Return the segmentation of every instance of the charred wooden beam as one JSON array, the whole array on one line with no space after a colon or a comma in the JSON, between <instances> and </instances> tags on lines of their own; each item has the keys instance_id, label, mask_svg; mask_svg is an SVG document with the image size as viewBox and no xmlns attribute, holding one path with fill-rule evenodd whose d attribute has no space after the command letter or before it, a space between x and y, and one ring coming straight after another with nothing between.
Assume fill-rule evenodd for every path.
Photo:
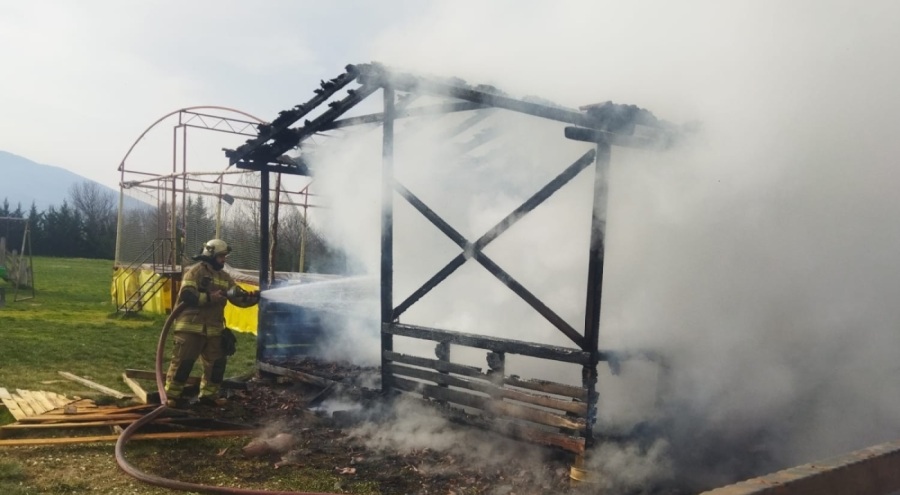
<instances>
[{"instance_id":1,"label":"charred wooden beam","mask_svg":"<svg viewBox=\"0 0 900 495\"><path fill-rule=\"evenodd\" d=\"M506 286L515 293L571 340L573 342L581 348L585 348L585 338L580 334L567 322L497 264L490 258L482 252L476 250L473 254L475 260L477 261Z\"/></svg>"},{"instance_id":2,"label":"charred wooden beam","mask_svg":"<svg viewBox=\"0 0 900 495\"><path fill-rule=\"evenodd\" d=\"M333 386L336 382L332 380L316 376L303 372L282 367L260 361L256 363L259 370L270 373L295 379L302 382L323 388Z\"/></svg>"},{"instance_id":3,"label":"charred wooden beam","mask_svg":"<svg viewBox=\"0 0 900 495\"><path fill-rule=\"evenodd\" d=\"M426 116L460 112L486 108L484 105L471 102L450 102L440 104L415 107L396 112L395 118L405 118ZM332 130L357 125L380 123L384 121L384 113L373 113L365 115L336 120L329 124L325 124L320 128L318 132Z\"/></svg>"},{"instance_id":4,"label":"charred wooden beam","mask_svg":"<svg viewBox=\"0 0 900 495\"><path fill-rule=\"evenodd\" d=\"M585 153L553 179L479 238L474 244L475 249L482 249L517 222L523 216L533 210L569 182L594 161L596 153L593 149Z\"/></svg>"},{"instance_id":5,"label":"charred wooden beam","mask_svg":"<svg viewBox=\"0 0 900 495\"><path fill-rule=\"evenodd\" d=\"M587 404L578 402L568 401L540 395L526 393L497 386L490 383L479 382L412 367L394 364L388 364L393 374L430 381L436 384L466 389L486 394L494 399L507 399L575 414L583 418L587 413Z\"/></svg>"},{"instance_id":6,"label":"charred wooden beam","mask_svg":"<svg viewBox=\"0 0 900 495\"><path fill-rule=\"evenodd\" d=\"M389 361L434 369L459 375L480 379L494 383L493 379L479 368L455 363L449 363L431 359L391 352L384 352L385 358ZM582 401L587 400L587 392L582 388L544 380L532 379L522 379L515 375L503 377L503 384L509 386L548 394L573 398Z\"/></svg>"},{"instance_id":7,"label":"charred wooden beam","mask_svg":"<svg viewBox=\"0 0 900 495\"><path fill-rule=\"evenodd\" d=\"M464 406L479 409L489 414L509 417L547 426L582 431L585 427L585 420L578 418L570 418L522 405L494 400L488 397L481 397L468 393L419 382L395 376L393 380L395 388L408 392L420 394L428 398L455 403Z\"/></svg>"},{"instance_id":8,"label":"charred wooden beam","mask_svg":"<svg viewBox=\"0 0 900 495\"><path fill-rule=\"evenodd\" d=\"M398 181L392 180L392 188L405 199L418 211L462 249L467 249L469 243L466 238L429 207L419 198Z\"/></svg>"},{"instance_id":9,"label":"charred wooden beam","mask_svg":"<svg viewBox=\"0 0 900 495\"><path fill-rule=\"evenodd\" d=\"M590 353L577 349L533 343L524 341L430 328L398 323L383 323L382 331L390 334L467 346L500 352L504 352L558 361L581 364L589 364Z\"/></svg>"},{"instance_id":10,"label":"charred wooden beam","mask_svg":"<svg viewBox=\"0 0 900 495\"><path fill-rule=\"evenodd\" d=\"M589 150L531 197L483 235L472 245L457 231L439 216L413 193L398 182L395 182L394 189L434 225L465 251L456 257L399 305L394 310L393 318L396 319L412 305L465 263L472 253L485 247L513 225L524 215L530 212L575 177L585 168L592 163L595 157L595 150ZM578 334L563 322L562 326L570 328L571 338Z\"/></svg>"},{"instance_id":11,"label":"charred wooden beam","mask_svg":"<svg viewBox=\"0 0 900 495\"><path fill-rule=\"evenodd\" d=\"M467 414L454 408L446 408L441 411L448 416L451 421L466 424L486 430L529 442L558 448L582 456L585 452L585 438L558 433L535 427L529 426L509 420L497 418L489 418Z\"/></svg>"},{"instance_id":12,"label":"charred wooden beam","mask_svg":"<svg viewBox=\"0 0 900 495\"><path fill-rule=\"evenodd\" d=\"M383 90L383 107L384 117L382 142L381 205L380 257L380 319L382 323L382 330L380 334L381 351L393 351L393 335L388 332L384 331L384 325L389 324L393 321L393 264L394 228L393 187L396 181L394 173L394 128L396 112L396 102L395 89L392 85L382 84ZM381 360L381 380L382 392L389 393L394 387L391 374L386 370L386 361L382 355Z\"/></svg>"},{"instance_id":13,"label":"charred wooden beam","mask_svg":"<svg viewBox=\"0 0 900 495\"><path fill-rule=\"evenodd\" d=\"M582 388L539 379L529 379L525 380L515 375L505 377L504 382L506 385L524 389L538 391L550 394L569 397L583 401L587 400L588 396L588 391Z\"/></svg>"},{"instance_id":14,"label":"charred wooden beam","mask_svg":"<svg viewBox=\"0 0 900 495\"><path fill-rule=\"evenodd\" d=\"M238 168L261 170L277 165L277 158L297 146L305 139L320 131L323 126L330 123L380 88L376 86L363 85L355 90L351 90L346 98L329 103L330 108L313 120L305 122L303 126L296 129L286 129L270 144L265 144L258 147L251 153L246 154L240 161L236 162ZM285 172L278 167L274 172ZM275 161L276 165L270 165ZM299 175L309 175L302 173Z\"/></svg>"},{"instance_id":15,"label":"charred wooden beam","mask_svg":"<svg viewBox=\"0 0 900 495\"><path fill-rule=\"evenodd\" d=\"M357 78L357 72L355 66L349 65L345 68L346 72L327 82L322 81L321 88L315 91L316 95L312 99L289 110L280 112L278 117L269 124L258 125L258 137L249 140L235 150L226 150L226 155L232 165L244 160L250 154L277 135L281 134L311 111L326 101L335 93Z\"/></svg>"},{"instance_id":16,"label":"charred wooden beam","mask_svg":"<svg viewBox=\"0 0 900 495\"><path fill-rule=\"evenodd\" d=\"M375 64L361 64L356 66L361 81L365 82L381 84L389 83L394 85L398 90L451 97L548 119L588 127L595 127L598 123L587 115L575 110L529 102L509 97L495 92L480 90L458 81L417 76L412 74L389 70L382 66Z\"/></svg>"},{"instance_id":17,"label":"charred wooden beam","mask_svg":"<svg viewBox=\"0 0 900 495\"><path fill-rule=\"evenodd\" d=\"M391 351L387 351L383 353L386 360L416 366L431 368L438 371L452 373L476 378L487 377L482 373L480 368L449 362L398 353Z\"/></svg>"}]
</instances>

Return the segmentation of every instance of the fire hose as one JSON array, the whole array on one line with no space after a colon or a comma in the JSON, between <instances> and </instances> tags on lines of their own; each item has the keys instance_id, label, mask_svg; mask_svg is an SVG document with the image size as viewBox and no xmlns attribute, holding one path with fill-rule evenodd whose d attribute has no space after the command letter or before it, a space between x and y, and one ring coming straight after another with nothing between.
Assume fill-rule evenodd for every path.
<instances>
[{"instance_id":1,"label":"fire hose","mask_svg":"<svg viewBox=\"0 0 900 495\"><path fill-rule=\"evenodd\" d=\"M160 406L128 426L121 434L117 440L115 447L115 457L118 465L126 473L137 479L146 483L170 489L203 493L241 494L246 495L268 494L273 495L337 495L332 493L258 490L212 486L169 479L142 472L130 464L125 458L124 447L135 432L165 412L168 407L162 368L163 357L167 336L175 320L184 310L186 305L180 302L172 311L164 323L157 346L155 365L156 383L160 399Z\"/></svg>"}]
</instances>

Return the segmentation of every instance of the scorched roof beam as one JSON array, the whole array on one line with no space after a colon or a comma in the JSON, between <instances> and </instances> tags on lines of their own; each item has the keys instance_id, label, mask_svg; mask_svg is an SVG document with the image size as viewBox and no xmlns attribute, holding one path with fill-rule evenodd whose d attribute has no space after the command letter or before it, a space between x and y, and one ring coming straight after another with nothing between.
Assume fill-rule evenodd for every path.
<instances>
[{"instance_id":1,"label":"scorched roof beam","mask_svg":"<svg viewBox=\"0 0 900 495\"><path fill-rule=\"evenodd\" d=\"M361 64L356 66L361 81L379 81L379 84L391 84L398 90L410 92L417 92L460 99L477 103L487 106L501 108L561 122L592 128L598 127L597 122L585 114L579 111L533 103L486 91L475 89L465 84L459 84L434 78L428 78L407 73L392 71L381 66L370 64Z\"/></svg>"},{"instance_id":2,"label":"scorched roof beam","mask_svg":"<svg viewBox=\"0 0 900 495\"><path fill-rule=\"evenodd\" d=\"M315 119L306 121L302 127L295 129L287 129L281 132L273 143L261 146L254 152L245 157L244 161L237 163L238 168L244 168L260 170L268 166L272 172L286 172L283 170L273 169L273 161L276 168L281 164L276 159L288 151L296 147L304 140L318 132L325 126L332 122L381 87L365 84L356 89L348 91L348 96L341 100L329 103L330 108ZM308 175L308 170L302 170L299 175ZM299 168L306 169L305 165Z\"/></svg>"},{"instance_id":3,"label":"scorched roof beam","mask_svg":"<svg viewBox=\"0 0 900 495\"><path fill-rule=\"evenodd\" d=\"M259 124L257 138L248 140L245 144L240 146L235 150L226 150L226 155L229 159L231 164L235 164L284 131L327 100L338 91L357 78L357 72L355 66L349 65L345 67L346 72L326 82L322 80L320 88L315 90L316 95L305 103L297 105L293 109L280 112L278 116L271 124Z\"/></svg>"},{"instance_id":4,"label":"scorched roof beam","mask_svg":"<svg viewBox=\"0 0 900 495\"><path fill-rule=\"evenodd\" d=\"M448 103L418 107L397 111L395 118L404 118L434 115L440 115L451 113L487 108L485 105L472 102L453 102ZM374 123L381 123L384 119L384 113L375 113L338 120L322 126L318 131L326 131L350 126Z\"/></svg>"}]
</instances>

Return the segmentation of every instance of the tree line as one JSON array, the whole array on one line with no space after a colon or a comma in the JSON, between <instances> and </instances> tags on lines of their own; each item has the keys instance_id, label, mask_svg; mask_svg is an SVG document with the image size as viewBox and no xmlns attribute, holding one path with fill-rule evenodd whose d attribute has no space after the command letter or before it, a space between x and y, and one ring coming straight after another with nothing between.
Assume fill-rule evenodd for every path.
<instances>
[{"instance_id":1,"label":"tree line","mask_svg":"<svg viewBox=\"0 0 900 495\"><path fill-rule=\"evenodd\" d=\"M100 185L85 180L70 187L68 198L64 199L61 206L49 206L45 211L39 211L33 202L26 213L18 203L14 210L5 197L0 205L0 218L24 219L28 221L30 233L29 244L34 255L104 259L114 259L116 228L116 212L114 194L103 190ZM0 237L5 237L8 250L21 249L25 222L5 220L0 223Z\"/></svg>"},{"instance_id":2,"label":"tree line","mask_svg":"<svg viewBox=\"0 0 900 495\"><path fill-rule=\"evenodd\" d=\"M29 221L31 254L42 256L115 259L117 219L118 212L115 194L90 181L84 181L70 186L68 198L64 199L61 206L51 206L40 212L33 202L27 213L20 203L13 209L5 197L0 205L0 218L22 219ZM277 229L279 237L271 256L277 271L300 272L298 253L300 249L301 230L306 227L304 271L322 273L346 273L352 271L350 261L342 250L329 243L317 232L308 226L298 211L281 216ZM200 231L214 231L215 215L201 200L189 200L184 215L187 223ZM0 237L5 237L8 251L21 248L25 222L0 220ZM254 221L229 221L231 234L245 239L258 238L258 218ZM127 218L126 223L139 222L141 229L157 230L157 215L166 215L163 211L153 209L145 219L138 215ZM179 250L191 249L179 242Z\"/></svg>"}]
</instances>

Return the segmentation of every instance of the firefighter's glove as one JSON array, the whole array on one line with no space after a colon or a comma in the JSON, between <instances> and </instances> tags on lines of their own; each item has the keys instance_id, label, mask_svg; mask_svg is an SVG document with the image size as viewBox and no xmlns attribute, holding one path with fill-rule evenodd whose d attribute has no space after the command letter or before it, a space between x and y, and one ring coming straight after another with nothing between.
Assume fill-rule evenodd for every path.
<instances>
[{"instance_id":1,"label":"firefighter's glove","mask_svg":"<svg viewBox=\"0 0 900 495\"><path fill-rule=\"evenodd\" d=\"M179 296L179 302L183 303L187 306L191 307L195 307L199 305L199 297L197 293L191 290L182 290Z\"/></svg>"},{"instance_id":2,"label":"firefighter's glove","mask_svg":"<svg viewBox=\"0 0 900 495\"><path fill-rule=\"evenodd\" d=\"M221 335L221 344L224 355L229 356L233 356L236 352L237 339L233 331L227 328L223 328Z\"/></svg>"}]
</instances>

